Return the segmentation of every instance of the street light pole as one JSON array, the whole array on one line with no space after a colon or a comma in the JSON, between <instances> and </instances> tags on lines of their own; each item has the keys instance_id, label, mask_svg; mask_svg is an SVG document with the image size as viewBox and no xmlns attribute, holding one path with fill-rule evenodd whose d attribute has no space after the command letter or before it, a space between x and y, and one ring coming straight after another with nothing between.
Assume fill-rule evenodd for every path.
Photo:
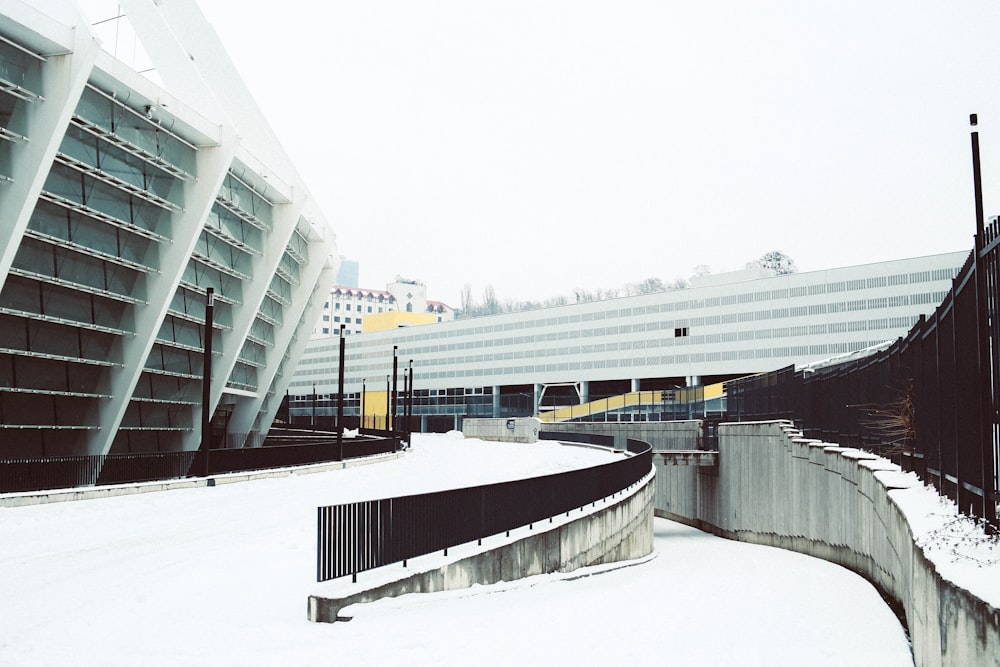
<instances>
[{"instance_id":1,"label":"street light pole","mask_svg":"<svg viewBox=\"0 0 1000 667\"><path fill-rule=\"evenodd\" d=\"M339 450L339 460L343 461L343 437L344 401L345 371L345 351L346 345L345 324L340 324L339 353L339 366L337 414L337 442Z\"/></svg>"},{"instance_id":2,"label":"street light pole","mask_svg":"<svg viewBox=\"0 0 1000 667\"><path fill-rule=\"evenodd\" d=\"M398 384L398 363L397 352L398 346L394 345L393 350L392 377L391 414L390 431L394 431L396 428L396 411Z\"/></svg>"},{"instance_id":3,"label":"street light pole","mask_svg":"<svg viewBox=\"0 0 1000 667\"><path fill-rule=\"evenodd\" d=\"M202 423L201 444L203 451L203 471L206 478L209 474L209 455L211 436L211 413L210 409L211 395L212 358L214 295L213 287L207 287L206 294L205 331L203 346L202 410Z\"/></svg>"}]
</instances>

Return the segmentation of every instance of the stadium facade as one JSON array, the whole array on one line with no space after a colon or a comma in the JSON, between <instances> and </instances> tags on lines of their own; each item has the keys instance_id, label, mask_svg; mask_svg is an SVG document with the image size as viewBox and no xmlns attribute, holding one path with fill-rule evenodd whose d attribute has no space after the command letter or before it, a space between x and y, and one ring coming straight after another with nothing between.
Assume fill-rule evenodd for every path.
<instances>
[{"instance_id":1,"label":"stadium facade","mask_svg":"<svg viewBox=\"0 0 1000 667\"><path fill-rule=\"evenodd\" d=\"M200 446L207 289L214 290L210 406L214 431L238 446L268 429L337 273L335 238L203 16L191 0L122 0L119 5L153 66L143 74L105 51L83 8L72 1L0 2L0 360L0 456L18 457L190 450Z\"/></svg>"},{"instance_id":2,"label":"stadium facade","mask_svg":"<svg viewBox=\"0 0 1000 667\"><path fill-rule=\"evenodd\" d=\"M968 256L968 251L779 276L759 277L743 272L706 277L689 288L637 296L360 334L345 341L345 416L365 414L378 425L387 408L394 349L401 369L413 366L414 414L420 418L422 429L438 430L459 427L463 417L502 417L527 415L631 392L694 386L858 352L905 335L919 317L933 313ZM338 340L314 340L308 345L289 389L289 415L292 421L321 423L335 412L339 357Z\"/></svg>"}]
</instances>

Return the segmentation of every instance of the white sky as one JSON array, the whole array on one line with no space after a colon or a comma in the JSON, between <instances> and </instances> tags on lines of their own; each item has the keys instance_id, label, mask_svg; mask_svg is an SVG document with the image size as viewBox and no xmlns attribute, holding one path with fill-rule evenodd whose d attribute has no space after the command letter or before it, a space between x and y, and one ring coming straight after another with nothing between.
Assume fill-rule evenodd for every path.
<instances>
[{"instance_id":1,"label":"white sky","mask_svg":"<svg viewBox=\"0 0 1000 667\"><path fill-rule=\"evenodd\" d=\"M501 299L542 299L579 288L608 288L653 277L688 277L699 263L730 271L774 248L783 250L805 271L971 248L974 227L968 113L980 114L988 215L1000 212L1000 100L995 71L1000 58L1000 4L992 0L888 2L779 0L698 2L565 0L284 1L265 11L234 0L199 0L201 6L337 232L339 252L361 263L361 285L379 288L399 274L426 282L430 297L458 306L461 285L470 283L477 298L490 283Z\"/></svg>"},{"instance_id":2,"label":"white sky","mask_svg":"<svg viewBox=\"0 0 1000 667\"><path fill-rule=\"evenodd\" d=\"M608 462L609 453L548 442L526 445L465 440L451 436L415 435L413 448L401 460L324 473L102 499L0 509L0 664L7 665L408 665L449 666L533 664L610 665L913 665L902 627L868 581L838 566L788 551L729 541L664 520L655 520L655 556L633 566L571 581L556 574L448 593L412 595L351 608L355 618L349 623L315 624L306 621L307 596L323 586L351 583L348 577L321 585L315 583L315 508L320 505L459 487L550 473ZM439 567L441 555L410 559L410 567ZM359 586L378 577L369 571L359 575ZM607 570L600 567L574 572L574 576Z\"/></svg>"}]
</instances>

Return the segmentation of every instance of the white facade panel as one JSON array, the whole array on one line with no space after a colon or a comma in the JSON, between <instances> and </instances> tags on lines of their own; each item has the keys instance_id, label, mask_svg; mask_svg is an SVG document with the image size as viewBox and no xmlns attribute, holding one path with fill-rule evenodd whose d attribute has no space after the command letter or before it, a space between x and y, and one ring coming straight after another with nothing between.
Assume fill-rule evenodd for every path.
<instances>
[{"instance_id":1,"label":"white facade panel","mask_svg":"<svg viewBox=\"0 0 1000 667\"><path fill-rule=\"evenodd\" d=\"M200 446L201 395L207 287L216 292L210 410L219 431L233 431L230 417L241 403L250 414L226 440L242 444L253 429L267 430L276 407L266 398L282 392L289 378L277 369L295 363L303 315L327 290L334 236L287 158L226 58L225 90L217 90L221 65L190 56L224 52L192 2L132 0L121 5L170 90L165 90L103 51L75 3L51 0L32 6L9 0L0 7L0 293L0 456L16 457L187 450Z\"/></svg>"}]
</instances>

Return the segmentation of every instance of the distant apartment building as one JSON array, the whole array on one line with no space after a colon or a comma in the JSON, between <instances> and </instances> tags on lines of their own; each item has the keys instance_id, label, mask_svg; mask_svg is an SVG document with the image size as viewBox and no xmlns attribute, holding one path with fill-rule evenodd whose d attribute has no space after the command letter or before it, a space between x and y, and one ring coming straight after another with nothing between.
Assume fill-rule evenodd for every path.
<instances>
[{"instance_id":1,"label":"distant apartment building","mask_svg":"<svg viewBox=\"0 0 1000 667\"><path fill-rule=\"evenodd\" d=\"M339 336L341 325L347 335L389 328L422 324L449 322L455 319L454 309L441 302L428 300L426 296L427 288L423 282L397 277L395 281L387 285L386 290L379 290L337 285L331 289L328 300L324 303L322 313L313 331L313 339Z\"/></svg>"}]
</instances>

